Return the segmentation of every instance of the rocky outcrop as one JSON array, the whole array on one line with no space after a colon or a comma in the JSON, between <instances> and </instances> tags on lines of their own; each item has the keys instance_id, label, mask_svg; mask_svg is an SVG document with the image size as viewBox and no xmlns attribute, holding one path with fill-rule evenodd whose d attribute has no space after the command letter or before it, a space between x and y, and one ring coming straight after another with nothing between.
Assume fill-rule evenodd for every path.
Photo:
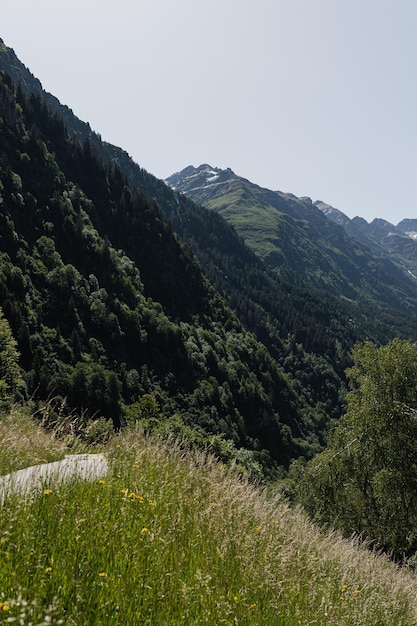
<instances>
[{"instance_id":1,"label":"rocky outcrop","mask_svg":"<svg viewBox=\"0 0 417 626\"><path fill-rule=\"evenodd\" d=\"M50 463L32 466L0 477L0 503L4 503L5 499L8 495L19 494L26 496L31 494L41 489L52 489L58 485L71 480L78 480L93 481L104 477L108 471L108 462L104 454L79 454L77 455L68 455L62 460Z\"/></svg>"}]
</instances>

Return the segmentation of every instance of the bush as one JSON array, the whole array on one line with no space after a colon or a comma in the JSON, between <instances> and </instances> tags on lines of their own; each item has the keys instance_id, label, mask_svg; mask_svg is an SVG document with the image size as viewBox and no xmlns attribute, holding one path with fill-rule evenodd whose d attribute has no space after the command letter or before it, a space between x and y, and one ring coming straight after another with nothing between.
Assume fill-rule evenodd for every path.
<instances>
[{"instance_id":1,"label":"bush","mask_svg":"<svg viewBox=\"0 0 417 626\"><path fill-rule=\"evenodd\" d=\"M309 464L301 485L301 500L308 512L322 522L336 526L346 534L360 533L399 560L411 555L417 551L417 418L417 344L397 339L380 348L370 342L356 346L353 352L355 365L347 372L352 389L347 396L347 410L330 440L328 449L314 458Z\"/></svg>"}]
</instances>

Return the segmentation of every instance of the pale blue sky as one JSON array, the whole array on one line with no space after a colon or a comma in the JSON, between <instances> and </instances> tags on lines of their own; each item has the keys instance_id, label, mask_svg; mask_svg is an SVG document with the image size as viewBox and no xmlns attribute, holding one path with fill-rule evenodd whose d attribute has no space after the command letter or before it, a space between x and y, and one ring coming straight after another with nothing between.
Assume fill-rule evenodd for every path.
<instances>
[{"instance_id":1,"label":"pale blue sky","mask_svg":"<svg viewBox=\"0 0 417 626\"><path fill-rule=\"evenodd\" d=\"M0 35L44 86L110 142L122 147L144 168L162 179L186 166L204 163L227 168L265 187L323 200L351 216L360 215L369 221L378 216L395 223L406 217L417 217L416 173L417 169L417 0L210 0L13 0L2 7Z\"/></svg>"}]
</instances>

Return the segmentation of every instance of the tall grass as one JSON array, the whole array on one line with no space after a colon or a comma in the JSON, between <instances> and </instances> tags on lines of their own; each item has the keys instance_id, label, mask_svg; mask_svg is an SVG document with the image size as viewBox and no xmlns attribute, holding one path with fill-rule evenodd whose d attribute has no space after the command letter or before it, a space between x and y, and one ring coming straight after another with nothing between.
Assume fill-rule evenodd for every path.
<instances>
[{"instance_id":1,"label":"tall grass","mask_svg":"<svg viewBox=\"0 0 417 626\"><path fill-rule=\"evenodd\" d=\"M90 484L75 482L53 489L46 485L40 494L27 501L9 497L0 513L0 621L12 618L23 624L104 625L168 625L225 624L286 626L316 624L412 626L417 623L415 600L417 585L412 573L398 569L390 562L335 534L321 534L304 516L235 477L211 459L186 453L174 444L169 445L131 431L115 438L108 447L111 470L106 479Z\"/></svg>"},{"instance_id":2,"label":"tall grass","mask_svg":"<svg viewBox=\"0 0 417 626\"><path fill-rule=\"evenodd\" d=\"M10 414L0 415L0 475L4 475L9 473L32 465L50 462L61 459L70 452L67 440L57 438L52 434L45 433L37 422L19 409L13 408Z\"/></svg>"}]
</instances>

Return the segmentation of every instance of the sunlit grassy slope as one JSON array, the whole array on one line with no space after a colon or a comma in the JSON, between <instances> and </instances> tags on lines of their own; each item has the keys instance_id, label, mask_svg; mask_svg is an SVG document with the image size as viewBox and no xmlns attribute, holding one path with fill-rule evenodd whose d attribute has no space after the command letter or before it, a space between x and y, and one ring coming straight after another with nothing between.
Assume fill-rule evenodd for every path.
<instances>
[{"instance_id":1,"label":"sunlit grassy slope","mask_svg":"<svg viewBox=\"0 0 417 626\"><path fill-rule=\"evenodd\" d=\"M285 626L315 624L383 625L388 624L409 626L417 623L415 601L417 586L414 575L334 534L322 534L301 514L240 480L213 460L183 452L177 445L146 438L131 429L114 438L107 447L111 470L107 478L92 484L76 483L56 488L47 486L29 501L9 498L0 510L0 622L13 618L17 624L115 625L228 624ZM15 459L21 454L27 464L63 456L65 444L35 429L28 419L16 414L1 425L0 449L1 458L11 458L10 467L3 463L2 472L16 467Z\"/></svg>"}]
</instances>

